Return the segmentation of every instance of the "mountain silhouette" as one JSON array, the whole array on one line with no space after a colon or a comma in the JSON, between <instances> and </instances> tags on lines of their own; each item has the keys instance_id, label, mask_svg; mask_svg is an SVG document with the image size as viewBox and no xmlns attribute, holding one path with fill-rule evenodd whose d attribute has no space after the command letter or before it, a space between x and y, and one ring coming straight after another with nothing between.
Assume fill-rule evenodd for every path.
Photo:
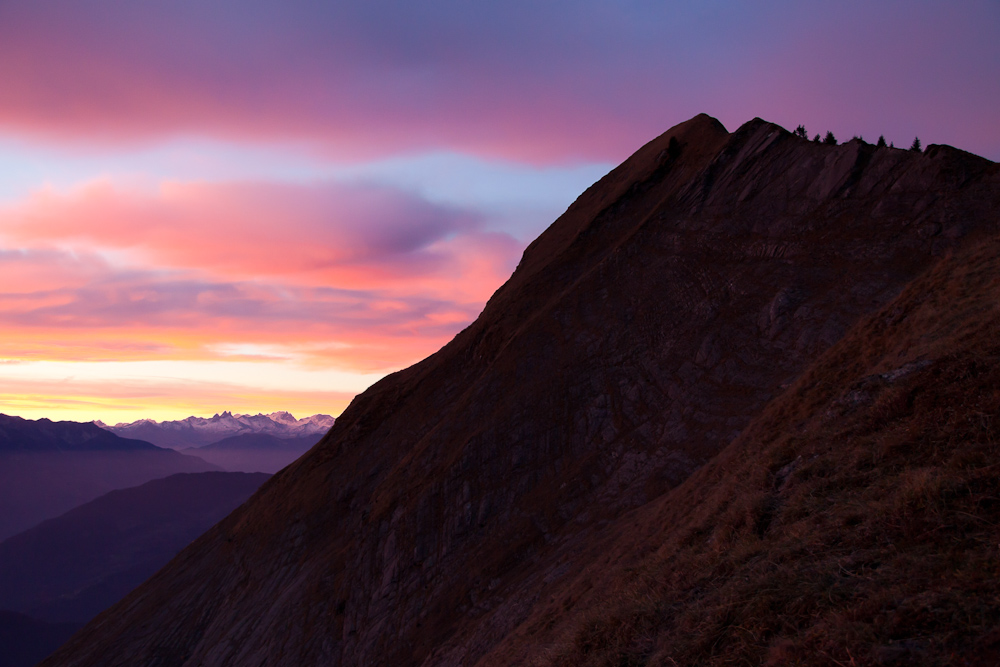
<instances>
[{"instance_id":1,"label":"mountain silhouette","mask_svg":"<svg viewBox=\"0 0 1000 667\"><path fill-rule=\"evenodd\" d=\"M900 344L895 356L853 360L845 333L894 321L890 302L911 310L934 295L919 280L970 248L996 249L984 239L999 232L1000 172L995 164L951 147L931 145L922 153L874 147L857 139L842 145L815 144L757 118L730 134L717 120L701 114L651 141L588 190L526 250L515 273L490 299L479 318L434 355L379 382L355 399L317 446L275 476L250 500L180 553L173 562L74 636L46 665L276 665L671 664L673 653L700 664L748 655L786 662L798 646L827 651L816 617L833 624L839 613L871 613L896 603L891 588L862 612L850 606L850 589L825 588L834 563L856 578L871 577L875 563L854 552L822 560L826 538L848 540L869 507L892 506L888 475L844 482L860 495L831 495L831 524L811 518L809 499L829 490L816 480L838 452L860 451L852 430L815 431L825 444L808 444L814 421L854 406L883 428L922 404L895 395L957 370L945 356L920 357L919 346L937 336L946 350L964 340L957 330L934 328L935 320L974 323L990 299L976 297L963 313L960 299L936 300L906 334L889 332L882 347ZM842 634L872 653L884 644L886 657L988 650L992 589L967 586L980 630L957 632L964 620L867 624L869 635ZM774 606L740 606L728 593L758 586L770 553L749 548L751 537L786 558L820 562L819 570L787 569L819 576L832 607L795 607L807 595L762 597ZM883 571L945 586L949 580L912 569L938 566L932 541L927 553ZM975 407L958 403L939 424L962 423ZM986 522L998 519L988 503L962 509ZM751 624L741 648L733 642L740 621ZM908 645L925 628L943 639ZM840 374L815 370L832 359L845 365ZM937 487L913 478L913 497ZM787 504L782 492L806 493Z\"/></svg>"},{"instance_id":2,"label":"mountain silhouette","mask_svg":"<svg viewBox=\"0 0 1000 667\"><path fill-rule=\"evenodd\" d=\"M196 457L157 447L145 441L123 438L89 423L56 422L46 419L30 420L0 414L0 509L0 541L115 489L125 488L177 473L215 470L216 466Z\"/></svg>"},{"instance_id":3,"label":"mountain silhouette","mask_svg":"<svg viewBox=\"0 0 1000 667\"><path fill-rule=\"evenodd\" d=\"M131 488L113 491L0 543L0 608L24 613L41 620L59 622L84 622L115 602L169 561L176 553L247 499L270 475L255 473L204 472L176 474Z\"/></svg>"},{"instance_id":4,"label":"mountain silhouette","mask_svg":"<svg viewBox=\"0 0 1000 667\"><path fill-rule=\"evenodd\" d=\"M122 437L143 439L161 447L180 449L203 447L229 437L244 435L265 434L281 438L295 438L316 436L314 442L327 432L335 421L330 415L318 414L299 419L284 410L267 415L233 414L227 410L210 418L192 416L181 420L157 422L151 419L144 419L129 423L121 423L111 426L99 422L95 424Z\"/></svg>"}]
</instances>

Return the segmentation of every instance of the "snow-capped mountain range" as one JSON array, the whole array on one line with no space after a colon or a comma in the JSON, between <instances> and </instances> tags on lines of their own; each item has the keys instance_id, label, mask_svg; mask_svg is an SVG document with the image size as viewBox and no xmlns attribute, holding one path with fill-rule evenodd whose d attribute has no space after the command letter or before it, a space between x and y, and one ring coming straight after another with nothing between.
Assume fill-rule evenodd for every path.
<instances>
[{"instance_id":1,"label":"snow-capped mountain range","mask_svg":"<svg viewBox=\"0 0 1000 667\"><path fill-rule=\"evenodd\" d=\"M191 416L182 420L158 422L151 419L144 419L129 423L119 423L111 427L97 420L93 423L122 437L144 440L158 446L179 449L204 446L232 436L248 434L266 434L281 438L294 438L313 435L322 436L333 424L335 420L331 415L318 414L298 420L286 410L265 415L234 414L226 411L209 418Z\"/></svg>"}]
</instances>

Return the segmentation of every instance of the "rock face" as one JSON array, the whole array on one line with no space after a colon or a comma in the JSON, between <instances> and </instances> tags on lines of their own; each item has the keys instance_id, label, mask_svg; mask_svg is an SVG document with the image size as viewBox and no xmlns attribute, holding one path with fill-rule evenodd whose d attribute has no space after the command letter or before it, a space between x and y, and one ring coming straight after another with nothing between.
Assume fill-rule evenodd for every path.
<instances>
[{"instance_id":1,"label":"rock face","mask_svg":"<svg viewBox=\"0 0 1000 667\"><path fill-rule=\"evenodd\" d=\"M863 320L757 416L736 440L676 489L601 530L575 558L585 564L549 586L527 619L487 654L479 665L754 665L1000 665L1000 566L997 559L1000 483L996 465L1000 451L1000 338L1000 236L982 242L973 241L920 276L883 309Z\"/></svg>"},{"instance_id":2,"label":"rock face","mask_svg":"<svg viewBox=\"0 0 1000 667\"><path fill-rule=\"evenodd\" d=\"M595 554L593 544L681 483L730 443L766 405L863 316L885 305L912 279L969 237L997 230L1000 181L997 165L949 147L932 146L922 154L850 142L839 147L813 144L756 118L732 134L703 114L664 133L589 189L527 249L518 268L474 323L432 357L386 378L355 399L318 446L266 483L251 500L185 550L164 570L86 627L45 665L225 665L230 664L471 665L512 649L503 642L552 630L556 619L536 616L556 600L553 591L598 563L618 561L628 550L614 544Z\"/></svg>"}]
</instances>

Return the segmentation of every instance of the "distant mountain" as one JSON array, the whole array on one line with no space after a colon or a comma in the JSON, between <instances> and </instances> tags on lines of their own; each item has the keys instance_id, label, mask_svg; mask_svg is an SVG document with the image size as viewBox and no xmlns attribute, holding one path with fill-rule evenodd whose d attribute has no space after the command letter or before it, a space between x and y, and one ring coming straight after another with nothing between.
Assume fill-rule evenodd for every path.
<instances>
[{"instance_id":1,"label":"distant mountain","mask_svg":"<svg viewBox=\"0 0 1000 667\"><path fill-rule=\"evenodd\" d=\"M149 442L136 439L130 439L113 434L91 423L81 423L65 421L55 422L48 419L28 420L19 417L0 414L0 452L59 452L156 450L155 446Z\"/></svg>"},{"instance_id":2,"label":"distant mountain","mask_svg":"<svg viewBox=\"0 0 1000 667\"><path fill-rule=\"evenodd\" d=\"M282 438L264 433L251 433L228 437L206 446L181 450L184 453L199 457L226 470L232 471L273 473L285 467L307 451L321 439L322 435L318 434L287 438Z\"/></svg>"},{"instance_id":3,"label":"distant mountain","mask_svg":"<svg viewBox=\"0 0 1000 667\"><path fill-rule=\"evenodd\" d=\"M135 486L151 480L182 472L201 472L216 470L216 466L196 457L161 448L144 441L119 437L90 423L54 422L47 419L29 420L0 414L0 541L112 490Z\"/></svg>"},{"instance_id":4,"label":"distant mountain","mask_svg":"<svg viewBox=\"0 0 1000 667\"><path fill-rule=\"evenodd\" d=\"M328 431L335 421L330 415L318 414L298 420L286 411L255 415L235 414L227 411L209 418L191 417L182 420L159 422L149 419L109 426L97 421L95 424L120 436L145 440L158 446L179 449L205 446L231 436L251 434L267 434L282 438L296 438L315 435L320 437Z\"/></svg>"},{"instance_id":5,"label":"distant mountain","mask_svg":"<svg viewBox=\"0 0 1000 667\"><path fill-rule=\"evenodd\" d=\"M0 667L32 667L51 653L69 638L77 630L81 627L82 623L51 623L32 618L22 614L0 610Z\"/></svg>"},{"instance_id":6,"label":"distant mountain","mask_svg":"<svg viewBox=\"0 0 1000 667\"><path fill-rule=\"evenodd\" d=\"M180 550L250 497L271 475L258 473L205 472L190 474L176 474L131 488L113 491L0 543L0 608L20 612L49 622L84 622L118 600L164 565Z\"/></svg>"}]
</instances>

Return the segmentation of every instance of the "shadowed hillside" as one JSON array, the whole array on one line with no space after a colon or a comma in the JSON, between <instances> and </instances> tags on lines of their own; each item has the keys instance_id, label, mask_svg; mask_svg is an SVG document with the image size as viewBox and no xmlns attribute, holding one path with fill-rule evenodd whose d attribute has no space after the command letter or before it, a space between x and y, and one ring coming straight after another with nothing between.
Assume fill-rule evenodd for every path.
<instances>
[{"instance_id":1,"label":"shadowed hillside","mask_svg":"<svg viewBox=\"0 0 1000 667\"><path fill-rule=\"evenodd\" d=\"M482 664L596 665L753 664L784 665L875 664L996 665L1000 660L1000 476L1000 443L1000 240L992 239L952 256L910 285L898 298L856 327L757 418L735 442L673 492L627 516L591 545L588 568L553 589L554 598L543 605Z\"/></svg>"},{"instance_id":2,"label":"shadowed hillside","mask_svg":"<svg viewBox=\"0 0 1000 667\"><path fill-rule=\"evenodd\" d=\"M176 449L198 448L210 445L229 437L265 434L279 438L299 438L316 436L314 442L327 432L334 422L332 416L320 414L297 420L288 412L277 412L266 415L235 414L225 411L210 418L191 417L181 420L158 422L149 418L130 423L120 423L113 426L95 422L99 426L122 437L142 439L161 447Z\"/></svg>"},{"instance_id":3,"label":"shadowed hillside","mask_svg":"<svg viewBox=\"0 0 1000 667\"><path fill-rule=\"evenodd\" d=\"M120 437L89 423L54 422L47 419L29 420L0 414L0 541L115 489L130 487L177 473L215 470L215 466L199 458L160 448L147 442Z\"/></svg>"},{"instance_id":4,"label":"shadowed hillside","mask_svg":"<svg viewBox=\"0 0 1000 667\"><path fill-rule=\"evenodd\" d=\"M56 665L201 664L469 665L518 655L550 660L628 656L638 641L638 664L659 652L660 616L632 625L601 612L606 582L581 578L596 568L611 577L625 561L642 567L662 543L638 541L628 526L732 442L747 443L746 425L861 318L884 306L949 250L997 228L1000 182L997 165L949 147L933 146L923 153L879 148L855 140L841 146L813 144L756 118L732 134L703 114L653 140L585 193L527 249L517 270L470 326L433 356L376 384L353 402L318 445L263 486L250 501L180 554L174 562L75 636L48 664ZM762 508L753 528L765 537L779 510ZM594 625L576 628L587 610L596 613ZM594 599L575 608L589 585ZM585 646L589 626L600 646ZM531 656L538 645L553 651Z\"/></svg>"},{"instance_id":5,"label":"shadowed hillside","mask_svg":"<svg viewBox=\"0 0 1000 667\"><path fill-rule=\"evenodd\" d=\"M46 621L86 621L119 599L165 564L180 550L247 499L270 476L265 474L208 472L174 475L132 488L114 491L0 543L0 608L22 612Z\"/></svg>"}]
</instances>

